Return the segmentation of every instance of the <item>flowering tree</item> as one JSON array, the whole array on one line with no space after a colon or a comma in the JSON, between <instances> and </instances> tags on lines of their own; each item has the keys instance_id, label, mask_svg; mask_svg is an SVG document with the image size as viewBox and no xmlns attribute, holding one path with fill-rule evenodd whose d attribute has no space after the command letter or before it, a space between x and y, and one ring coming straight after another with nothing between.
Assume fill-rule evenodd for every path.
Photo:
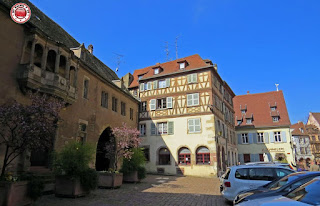
<instances>
[{"instance_id":1,"label":"flowering tree","mask_svg":"<svg viewBox=\"0 0 320 206\"><path fill-rule=\"evenodd\" d=\"M0 178L3 179L5 174L6 169L9 164L20 155L27 150L40 149L44 149L52 146L53 141L59 117L59 112L63 105L63 102L55 99L49 99L46 95L30 94L30 95L32 101L30 105L23 105L15 101L8 102L0 106L0 145L5 145L5 153Z\"/></svg>"},{"instance_id":2,"label":"flowering tree","mask_svg":"<svg viewBox=\"0 0 320 206\"><path fill-rule=\"evenodd\" d=\"M117 127L112 129L114 137L115 138L111 138L109 142L107 142L105 146L106 156L110 158L114 158L114 169L118 171L118 163L123 157L129 159L130 159L132 155L132 151L129 149L136 148L140 145L141 140L139 137L140 133L139 132L136 128L132 128L128 127L124 122L122 126L123 127Z\"/></svg>"}]
</instances>

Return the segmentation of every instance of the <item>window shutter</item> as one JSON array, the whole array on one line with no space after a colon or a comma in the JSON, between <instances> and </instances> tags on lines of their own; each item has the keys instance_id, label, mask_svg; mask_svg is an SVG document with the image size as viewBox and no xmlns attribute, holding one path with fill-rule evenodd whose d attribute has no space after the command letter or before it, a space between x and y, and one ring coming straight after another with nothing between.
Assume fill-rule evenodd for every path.
<instances>
[{"instance_id":1,"label":"window shutter","mask_svg":"<svg viewBox=\"0 0 320 206\"><path fill-rule=\"evenodd\" d=\"M255 154L250 154L250 162L256 162L255 158Z\"/></svg>"},{"instance_id":2,"label":"window shutter","mask_svg":"<svg viewBox=\"0 0 320 206\"><path fill-rule=\"evenodd\" d=\"M187 94L187 106L191 106L192 104L192 94Z\"/></svg>"},{"instance_id":3,"label":"window shutter","mask_svg":"<svg viewBox=\"0 0 320 206\"><path fill-rule=\"evenodd\" d=\"M170 87L170 78L167 78L166 81L166 87Z\"/></svg>"},{"instance_id":4,"label":"window shutter","mask_svg":"<svg viewBox=\"0 0 320 206\"><path fill-rule=\"evenodd\" d=\"M173 106L173 101L172 103L173 99L172 97L167 97L167 103L166 101L167 106L166 104L167 108L172 108Z\"/></svg>"},{"instance_id":5,"label":"window shutter","mask_svg":"<svg viewBox=\"0 0 320 206\"><path fill-rule=\"evenodd\" d=\"M151 99L150 102L149 106L150 104L150 110L152 111L156 109L156 99Z\"/></svg>"},{"instance_id":6,"label":"window shutter","mask_svg":"<svg viewBox=\"0 0 320 206\"><path fill-rule=\"evenodd\" d=\"M272 157L270 153L267 153L267 155L270 163L271 162L273 161Z\"/></svg>"},{"instance_id":7,"label":"window shutter","mask_svg":"<svg viewBox=\"0 0 320 206\"><path fill-rule=\"evenodd\" d=\"M187 75L187 83L191 83L192 81L191 74Z\"/></svg>"},{"instance_id":8,"label":"window shutter","mask_svg":"<svg viewBox=\"0 0 320 206\"><path fill-rule=\"evenodd\" d=\"M156 128L155 123L151 122L151 135L156 135Z\"/></svg>"},{"instance_id":9,"label":"window shutter","mask_svg":"<svg viewBox=\"0 0 320 206\"><path fill-rule=\"evenodd\" d=\"M156 79L153 83L153 89L157 89L158 87L158 81Z\"/></svg>"},{"instance_id":10,"label":"window shutter","mask_svg":"<svg viewBox=\"0 0 320 206\"><path fill-rule=\"evenodd\" d=\"M194 104L192 105L199 105L199 93L195 93L194 96L194 103L193 101Z\"/></svg>"},{"instance_id":11,"label":"window shutter","mask_svg":"<svg viewBox=\"0 0 320 206\"><path fill-rule=\"evenodd\" d=\"M238 159L241 164L245 163L244 162L244 159L243 154L238 154Z\"/></svg>"},{"instance_id":12,"label":"window shutter","mask_svg":"<svg viewBox=\"0 0 320 206\"><path fill-rule=\"evenodd\" d=\"M252 144L253 142L253 137L252 133L248 133L249 144Z\"/></svg>"},{"instance_id":13,"label":"window shutter","mask_svg":"<svg viewBox=\"0 0 320 206\"><path fill-rule=\"evenodd\" d=\"M200 132L201 130L201 123L200 119L195 119L194 122L194 128L195 132Z\"/></svg>"},{"instance_id":14,"label":"window shutter","mask_svg":"<svg viewBox=\"0 0 320 206\"><path fill-rule=\"evenodd\" d=\"M256 144L257 142L257 133L252 133L253 143Z\"/></svg>"},{"instance_id":15,"label":"window shutter","mask_svg":"<svg viewBox=\"0 0 320 206\"><path fill-rule=\"evenodd\" d=\"M281 138L282 142L286 143L287 142L286 137L286 132L285 131L281 131Z\"/></svg>"},{"instance_id":16,"label":"window shutter","mask_svg":"<svg viewBox=\"0 0 320 206\"><path fill-rule=\"evenodd\" d=\"M174 122L170 121L168 123L168 133L169 135L173 135L174 133Z\"/></svg>"},{"instance_id":17,"label":"window shutter","mask_svg":"<svg viewBox=\"0 0 320 206\"><path fill-rule=\"evenodd\" d=\"M148 89L146 90L151 90L151 82L146 83L148 84Z\"/></svg>"},{"instance_id":18,"label":"window shutter","mask_svg":"<svg viewBox=\"0 0 320 206\"><path fill-rule=\"evenodd\" d=\"M270 132L270 143L274 143L274 136L273 132Z\"/></svg>"},{"instance_id":19,"label":"window shutter","mask_svg":"<svg viewBox=\"0 0 320 206\"><path fill-rule=\"evenodd\" d=\"M194 128L193 130L194 126L194 122L193 119L189 119L188 122L188 128L189 132L194 132Z\"/></svg>"},{"instance_id":20,"label":"window shutter","mask_svg":"<svg viewBox=\"0 0 320 206\"><path fill-rule=\"evenodd\" d=\"M141 83L140 86L140 91L144 91L144 83Z\"/></svg>"},{"instance_id":21,"label":"window shutter","mask_svg":"<svg viewBox=\"0 0 320 206\"><path fill-rule=\"evenodd\" d=\"M198 73L192 75L192 82L195 83L197 82L197 74Z\"/></svg>"},{"instance_id":22,"label":"window shutter","mask_svg":"<svg viewBox=\"0 0 320 206\"><path fill-rule=\"evenodd\" d=\"M269 133L268 132L264 132L264 141L265 143L269 143Z\"/></svg>"},{"instance_id":23,"label":"window shutter","mask_svg":"<svg viewBox=\"0 0 320 206\"><path fill-rule=\"evenodd\" d=\"M242 144L241 134L237 134L238 138L238 144Z\"/></svg>"}]
</instances>

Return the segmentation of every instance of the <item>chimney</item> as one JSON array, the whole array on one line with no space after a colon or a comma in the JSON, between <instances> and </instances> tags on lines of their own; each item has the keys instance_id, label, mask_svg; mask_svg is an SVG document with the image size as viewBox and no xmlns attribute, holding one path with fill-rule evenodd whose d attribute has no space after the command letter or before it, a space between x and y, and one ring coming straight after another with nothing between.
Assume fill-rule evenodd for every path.
<instances>
[{"instance_id":1,"label":"chimney","mask_svg":"<svg viewBox=\"0 0 320 206\"><path fill-rule=\"evenodd\" d=\"M88 51L92 54L93 54L93 45L91 43L88 47Z\"/></svg>"},{"instance_id":2,"label":"chimney","mask_svg":"<svg viewBox=\"0 0 320 206\"><path fill-rule=\"evenodd\" d=\"M250 94L249 90L248 92L247 90L247 94Z\"/></svg>"}]
</instances>

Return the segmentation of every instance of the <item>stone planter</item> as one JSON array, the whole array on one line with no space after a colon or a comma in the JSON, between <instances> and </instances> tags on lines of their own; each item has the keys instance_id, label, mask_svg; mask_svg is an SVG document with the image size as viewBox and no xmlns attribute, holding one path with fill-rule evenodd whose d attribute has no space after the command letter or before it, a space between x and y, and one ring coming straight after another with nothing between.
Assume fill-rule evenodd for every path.
<instances>
[{"instance_id":1,"label":"stone planter","mask_svg":"<svg viewBox=\"0 0 320 206\"><path fill-rule=\"evenodd\" d=\"M33 203L32 199L28 197L28 181L20 181L18 182L0 182L0 206L21 206L30 205Z\"/></svg>"},{"instance_id":2,"label":"stone planter","mask_svg":"<svg viewBox=\"0 0 320 206\"><path fill-rule=\"evenodd\" d=\"M66 176L56 176L55 183L55 196L60 197L69 197L74 198L84 196L90 193L91 192L87 190L82 186L79 178L73 178Z\"/></svg>"},{"instance_id":3,"label":"stone planter","mask_svg":"<svg viewBox=\"0 0 320 206\"><path fill-rule=\"evenodd\" d=\"M98 187L103 188L119 188L122 184L123 178L123 174L121 173L98 173Z\"/></svg>"},{"instance_id":4,"label":"stone planter","mask_svg":"<svg viewBox=\"0 0 320 206\"><path fill-rule=\"evenodd\" d=\"M128 174L124 175L123 176L123 180L124 182L135 183L140 181L138 178L138 171L134 171Z\"/></svg>"}]
</instances>

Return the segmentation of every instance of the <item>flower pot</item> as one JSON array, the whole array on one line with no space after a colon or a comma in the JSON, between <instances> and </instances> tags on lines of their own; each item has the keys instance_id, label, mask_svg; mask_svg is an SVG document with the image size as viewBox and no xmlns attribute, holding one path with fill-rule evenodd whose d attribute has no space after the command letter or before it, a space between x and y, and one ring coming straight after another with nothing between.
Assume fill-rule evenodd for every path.
<instances>
[{"instance_id":1,"label":"flower pot","mask_svg":"<svg viewBox=\"0 0 320 206\"><path fill-rule=\"evenodd\" d=\"M127 174L124 174L123 177L123 181L126 182L133 183L141 181L138 179L138 171L134 171Z\"/></svg>"},{"instance_id":2,"label":"flower pot","mask_svg":"<svg viewBox=\"0 0 320 206\"><path fill-rule=\"evenodd\" d=\"M122 184L123 178L123 174L121 173L99 173L98 178L98 187L103 188L119 188Z\"/></svg>"},{"instance_id":3,"label":"flower pot","mask_svg":"<svg viewBox=\"0 0 320 206\"><path fill-rule=\"evenodd\" d=\"M72 178L68 176L56 176L55 183L55 196L60 197L69 197L74 198L84 196L90 193L91 192L87 190L82 186L79 178Z\"/></svg>"},{"instance_id":4,"label":"flower pot","mask_svg":"<svg viewBox=\"0 0 320 206\"><path fill-rule=\"evenodd\" d=\"M32 204L32 200L28 195L28 181L20 181L18 182L0 182L0 206L21 206L28 205Z\"/></svg>"}]
</instances>

